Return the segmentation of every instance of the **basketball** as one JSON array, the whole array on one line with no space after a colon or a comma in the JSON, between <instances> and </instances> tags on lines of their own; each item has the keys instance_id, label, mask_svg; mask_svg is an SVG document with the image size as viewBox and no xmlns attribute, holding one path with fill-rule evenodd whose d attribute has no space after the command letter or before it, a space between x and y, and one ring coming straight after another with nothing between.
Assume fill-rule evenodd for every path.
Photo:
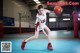
<instances>
[{"instance_id":1,"label":"basketball","mask_svg":"<svg viewBox=\"0 0 80 53\"><path fill-rule=\"evenodd\" d=\"M55 6L54 8L54 12L57 14L61 14L63 10L64 9L60 6Z\"/></svg>"}]
</instances>

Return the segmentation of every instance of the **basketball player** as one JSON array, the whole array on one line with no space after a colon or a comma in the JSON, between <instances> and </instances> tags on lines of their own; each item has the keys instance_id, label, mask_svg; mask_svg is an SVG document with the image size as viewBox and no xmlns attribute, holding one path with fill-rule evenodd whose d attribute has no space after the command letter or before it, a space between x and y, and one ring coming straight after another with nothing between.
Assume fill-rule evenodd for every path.
<instances>
[{"instance_id":1,"label":"basketball player","mask_svg":"<svg viewBox=\"0 0 80 53\"><path fill-rule=\"evenodd\" d=\"M39 35L39 31L42 30L42 31L46 36L48 39L48 44L47 49L52 50L53 49L51 43L50 36L50 32L51 32L49 28L47 27L46 22L46 13L50 13L50 11L46 9L43 9L45 8L41 5L39 5L38 8L38 12L36 16L35 29L35 35L27 39L22 41L22 45L21 46L22 50L24 50L25 46L26 43L31 40L36 39L37 39Z\"/></svg>"}]
</instances>

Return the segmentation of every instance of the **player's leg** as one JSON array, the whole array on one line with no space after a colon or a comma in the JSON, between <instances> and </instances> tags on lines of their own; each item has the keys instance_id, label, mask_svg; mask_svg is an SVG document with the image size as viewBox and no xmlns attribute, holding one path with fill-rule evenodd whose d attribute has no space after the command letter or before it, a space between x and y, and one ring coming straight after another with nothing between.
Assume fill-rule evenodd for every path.
<instances>
[{"instance_id":1,"label":"player's leg","mask_svg":"<svg viewBox=\"0 0 80 53\"><path fill-rule=\"evenodd\" d=\"M53 49L51 44L50 37L50 30L45 24L47 23L45 22L41 23L40 22L40 27L45 35L47 36L48 40L48 49L51 50Z\"/></svg>"},{"instance_id":2,"label":"player's leg","mask_svg":"<svg viewBox=\"0 0 80 53\"><path fill-rule=\"evenodd\" d=\"M24 51L24 49L26 42L31 41L29 40L37 39L39 35L39 31L38 26L37 24L35 27L35 35L29 38L22 41L22 43L21 47Z\"/></svg>"},{"instance_id":3,"label":"player's leg","mask_svg":"<svg viewBox=\"0 0 80 53\"><path fill-rule=\"evenodd\" d=\"M39 34L39 33L40 32L35 30L35 35L25 40L25 42L27 42L34 39L37 39Z\"/></svg>"},{"instance_id":4,"label":"player's leg","mask_svg":"<svg viewBox=\"0 0 80 53\"><path fill-rule=\"evenodd\" d=\"M48 40L48 44L47 48L50 50L52 50L53 49L51 44L50 35L51 31L50 30L47 26L44 27L45 33L46 37L47 35Z\"/></svg>"},{"instance_id":5,"label":"player's leg","mask_svg":"<svg viewBox=\"0 0 80 53\"><path fill-rule=\"evenodd\" d=\"M44 24L46 23L41 23L40 25L40 29L41 28L43 33L45 34L48 39L48 42L50 42L50 29Z\"/></svg>"},{"instance_id":6,"label":"player's leg","mask_svg":"<svg viewBox=\"0 0 80 53\"><path fill-rule=\"evenodd\" d=\"M46 35L48 39L48 42L51 42L50 37L50 33L51 33L50 29L46 26L44 28Z\"/></svg>"},{"instance_id":7,"label":"player's leg","mask_svg":"<svg viewBox=\"0 0 80 53\"><path fill-rule=\"evenodd\" d=\"M48 38L48 42L50 42L50 37L48 37L47 30L46 32L44 28L42 31L46 36Z\"/></svg>"}]
</instances>

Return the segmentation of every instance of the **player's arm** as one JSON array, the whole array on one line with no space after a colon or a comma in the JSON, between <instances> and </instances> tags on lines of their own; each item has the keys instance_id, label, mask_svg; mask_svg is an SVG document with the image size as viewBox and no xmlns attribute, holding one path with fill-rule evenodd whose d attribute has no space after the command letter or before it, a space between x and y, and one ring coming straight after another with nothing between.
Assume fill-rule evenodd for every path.
<instances>
[{"instance_id":1,"label":"player's arm","mask_svg":"<svg viewBox=\"0 0 80 53\"><path fill-rule=\"evenodd\" d=\"M45 9L45 12L48 13L53 13L55 11L51 11L47 9Z\"/></svg>"},{"instance_id":2,"label":"player's arm","mask_svg":"<svg viewBox=\"0 0 80 53\"><path fill-rule=\"evenodd\" d=\"M39 22L40 26L41 24L41 18L40 20L39 16L37 12L36 18L36 22L35 23Z\"/></svg>"}]
</instances>

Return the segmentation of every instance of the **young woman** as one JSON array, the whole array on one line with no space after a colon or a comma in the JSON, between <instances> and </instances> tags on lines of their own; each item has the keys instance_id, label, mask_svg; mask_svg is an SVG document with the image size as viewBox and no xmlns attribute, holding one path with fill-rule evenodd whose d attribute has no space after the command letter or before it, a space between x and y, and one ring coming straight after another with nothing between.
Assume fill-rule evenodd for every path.
<instances>
[{"instance_id":1,"label":"young woman","mask_svg":"<svg viewBox=\"0 0 80 53\"><path fill-rule=\"evenodd\" d=\"M42 30L42 31L46 36L48 39L48 44L47 49L52 50L53 49L51 44L50 37L50 32L51 32L49 28L47 27L46 22L46 13L50 13L50 11L46 9L43 9L45 8L41 5L39 5L38 8L38 12L36 16L35 29L35 35L27 39L22 41L22 45L21 46L22 50L24 50L25 46L26 43L31 40L36 39L37 39L39 35L39 31Z\"/></svg>"}]
</instances>

